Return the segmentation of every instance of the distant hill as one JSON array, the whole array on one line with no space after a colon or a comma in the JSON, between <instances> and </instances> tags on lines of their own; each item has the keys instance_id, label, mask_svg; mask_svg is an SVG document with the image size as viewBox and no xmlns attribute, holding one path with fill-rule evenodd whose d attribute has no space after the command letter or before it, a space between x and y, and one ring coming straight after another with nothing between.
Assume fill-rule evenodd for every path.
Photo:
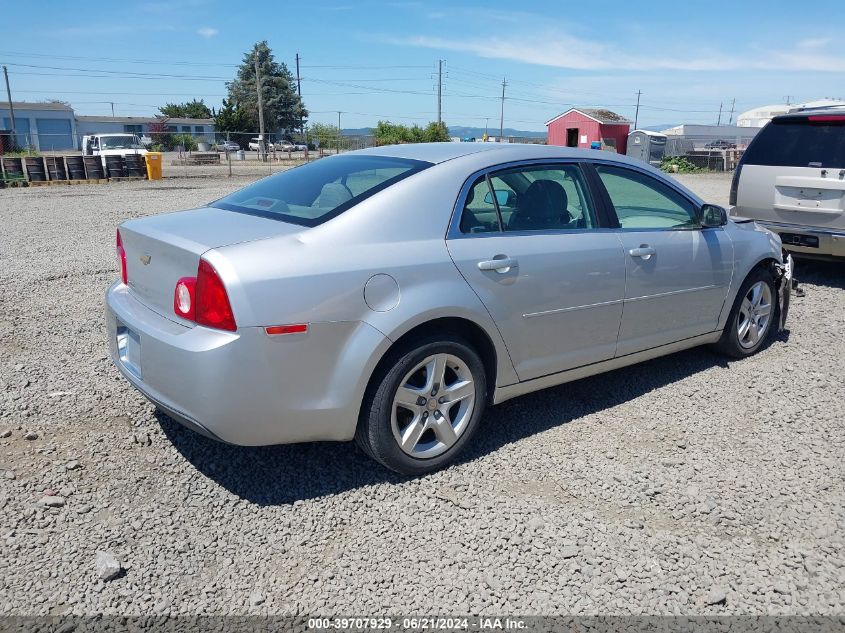
<instances>
[{"instance_id":1,"label":"distant hill","mask_svg":"<svg viewBox=\"0 0 845 633\"><path fill-rule=\"evenodd\" d=\"M485 128L481 127L457 126L450 126L449 129L450 136L463 138L470 137L481 138L485 132ZM518 137L545 138L547 134L546 131L531 131L519 130L511 128L504 128L503 133L505 137ZM494 128L487 128L488 135L495 137L499 135L499 127Z\"/></svg>"},{"instance_id":2,"label":"distant hill","mask_svg":"<svg viewBox=\"0 0 845 633\"><path fill-rule=\"evenodd\" d=\"M449 132L450 136L463 138L468 137L481 138L485 132L485 128L481 127L457 126L449 126ZM511 128L504 128L504 135L508 137L512 136L517 137L546 138L546 131L531 131L519 130ZM371 128L343 128L341 133L345 136L359 136L371 134ZM491 136L498 136L498 128L495 129L489 128L487 133Z\"/></svg>"}]
</instances>

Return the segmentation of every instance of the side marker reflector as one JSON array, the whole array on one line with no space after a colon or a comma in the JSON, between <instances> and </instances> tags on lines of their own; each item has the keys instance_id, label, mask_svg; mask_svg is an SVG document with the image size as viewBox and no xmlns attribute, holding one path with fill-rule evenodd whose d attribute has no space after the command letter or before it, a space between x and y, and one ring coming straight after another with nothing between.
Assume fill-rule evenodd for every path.
<instances>
[{"instance_id":1,"label":"side marker reflector","mask_svg":"<svg viewBox=\"0 0 845 633\"><path fill-rule=\"evenodd\" d=\"M265 331L267 335L279 335L299 333L304 333L308 331L308 324L291 324L287 325L282 325L265 327Z\"/></svg>"}]
</instances>

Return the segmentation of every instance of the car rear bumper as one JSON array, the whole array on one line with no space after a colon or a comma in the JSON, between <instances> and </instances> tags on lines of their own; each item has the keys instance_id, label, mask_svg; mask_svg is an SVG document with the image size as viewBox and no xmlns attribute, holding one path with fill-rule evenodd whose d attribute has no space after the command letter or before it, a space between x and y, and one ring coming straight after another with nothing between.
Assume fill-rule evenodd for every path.
<instances>
[{"instance_id":1,"label":"car rear bumper","mask_svg":"<svg viewBox=\"0 0 845 633\"><path fill-rule=\"evenodd\" d=\"M778 234L781 238L783 248L796 255L808 257L815 257L827 259L845 258L845 230L839 230L814 227L809 227L756 220L758 224Z\"/></svg>"},{"instance_id":2,"label":"car rear bumper","mask_svg":"<svg viewBox=\"0 0 845 633\"><path fill-rule=\"evenodd\" d=\"M307 333L276 336L268 336L261 327L248 327L226 332L200 326L187 327L164 317L138 301L124 284L117 282L106 293L107 333L112 360L125 378L151 401L187 427L214 439L238 445L263 445L323 440L350 440L354 435L361 401L369 375L390 342L373 327L361 322L311 323Z\"/></svg>"}]
</instances>

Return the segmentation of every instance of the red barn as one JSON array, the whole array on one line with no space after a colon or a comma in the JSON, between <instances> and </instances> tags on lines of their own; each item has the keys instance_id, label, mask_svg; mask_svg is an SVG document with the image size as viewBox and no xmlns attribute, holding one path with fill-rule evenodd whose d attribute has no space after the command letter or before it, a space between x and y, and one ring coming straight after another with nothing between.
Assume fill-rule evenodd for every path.
<instances>
[{"instance_id":1,"label":"red barn","mask_svg":"<svg viewBox=\"0 0 845 633\"><path fill-rule=\"evenodd\" d=\"M605 109L585 108L572 108L547 122L547 144L571 147L590 148L593 142L601 142L601 147L625 155L630 123L617 113Z\"/></svg>"}]
</instances>

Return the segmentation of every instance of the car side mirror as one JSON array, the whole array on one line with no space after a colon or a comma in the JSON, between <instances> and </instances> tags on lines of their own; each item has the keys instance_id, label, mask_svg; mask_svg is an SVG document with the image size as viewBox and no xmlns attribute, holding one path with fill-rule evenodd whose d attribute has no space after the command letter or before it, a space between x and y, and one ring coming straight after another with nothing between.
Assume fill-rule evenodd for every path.
<instances>
[{"instance_id":1,"label":"car side mirror","mask_svg":"<svg viewBox=\"0 0 845 633\"><path fill-rule=\"evenodd\" d=\"M699 214L699 219L700 223L703 228L710 228L722 226L727 223L727 212L723 207L712 204L704 204L701 208Z\"/></svg>"}]
</instances>

